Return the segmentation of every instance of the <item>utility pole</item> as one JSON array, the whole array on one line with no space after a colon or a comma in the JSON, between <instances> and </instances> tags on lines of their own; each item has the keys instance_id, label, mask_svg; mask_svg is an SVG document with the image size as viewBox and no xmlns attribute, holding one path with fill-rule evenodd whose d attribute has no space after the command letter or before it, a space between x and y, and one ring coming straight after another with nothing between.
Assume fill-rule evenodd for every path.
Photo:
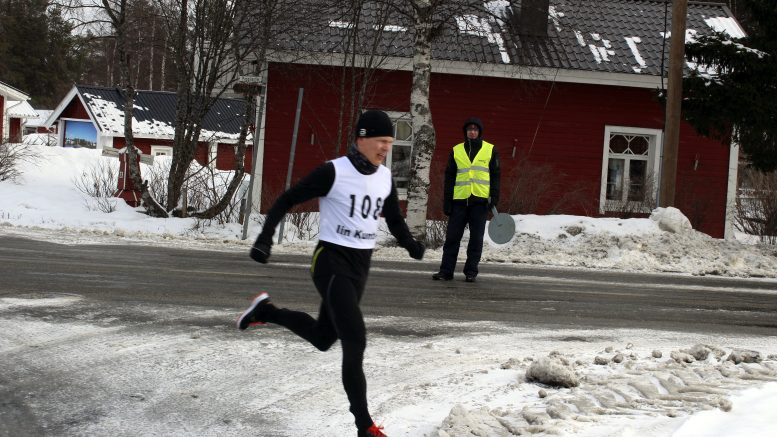
<instances>
[{"instance_id":1,"label":"utility pole","mask_svg":"<svg viewBox=\"0 0 777 437\"><path fill-rule=\"evenodd\" d=\"M663 207L674 206L675 202L676 179L681 113L682 87L683 72L685 61L684 55L687 8L687 0L674 0L672 12L671 42L670 53L665 117L665 126L663 152L661 167L661 177L658 204Z\"/></svg>"},{"instance_id":2,"label":"utility pole","mask_svg":"<svg viewBox=\"0 0 777 437\"><path fill-rule=\"evenodd\" d=\"M299 88L298 95L295 119L294 124L291 147L290 148L290 155L285 186L285 190L289 190L291 183L295 157L297 139L302 103L304 92L304 88ZM285 216L280 223L279 227L278 244L282 243L284 234Z\"/></svg>"},{"instance_id":3,"label":"utility pole","mask_svg":"<svg viewBox=\"0 0 777 437\"><path fill-rule=\"evenodd\" d=\"M235 92L243 93L248 103L254 106L252 113L254 116L254 126L252 148L252 157L251 178L246 201L247 202L243 219L242 240L247 239L248 228L252 205L254 185L256 184L256 177L257 153L262 115L262 99L264 88L261 77L257 76L240 76L234 88Z\"/></svg>"}]
</instances>

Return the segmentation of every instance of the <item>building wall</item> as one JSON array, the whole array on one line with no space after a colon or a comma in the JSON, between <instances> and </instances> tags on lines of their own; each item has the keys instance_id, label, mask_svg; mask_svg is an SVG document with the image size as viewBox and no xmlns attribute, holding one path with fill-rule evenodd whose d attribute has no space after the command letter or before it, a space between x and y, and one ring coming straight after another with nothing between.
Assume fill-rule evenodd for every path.
<instances>
[{"instance_id":1,"label":"building wall","mask_svg":"<svg viewBox=\"0 0 777 437\"><path fill-rule=\"evenodd\" d=\"M220 170L234 170L234 147L230 144L218 144L217 148L218 152L216 160L216 168ZM134 138L134 145L144 154L151 154L151 145L164 146L173 146L173 140L162 139ZM209 145L207 142L200 142L195 152L195 160L201 165L207 165ZM127 145L124 137L113 137L113 147L119 149L123 148ZM246 172L250 171L251 155L249 146L246 155L245 160Z\"/></svg>"},{"instance_id":2,"label":"building wall","mask_svg":"<svg viewBox=\"0 0 777 437\"><path fill-rule=\"evenodd\" d=\"M451 147L463 140L462 123L469 116L478 116L484 123L484 139L494 144L502 162L502 192L500 208L508 211L513 180L520 173L538 172L546 178L547 186L535 213L557 213L598 216L602 172L604 131L606 125L662 129L664 115L653 90L619 87L455 75L436 74L432 76L430 101L437 138L437 149L433 157L429 212L431 217L440 217L442 175ZM350 94L340 90L342 76L340 68L271 64L268 78L263 191L262 205L267 209L283 190L288 167L298 89L305 88L292 178L295 182L326 160L344 152L346 141L342 140L337 148L338 130L350 132L348 120L340 121L341 95L348 99ZM692 221L696 228L715 237L723 237L724 228L729 147L698 135L690 125L683 123L681 127L678 161L676 204ZM409 112L410 72L378 72L367 88L365 108Z\"/></svg>"},{"instance_id":3,"label":"building wall","mask_svg":"<svg viewBox=\"0 0 777 437\"><path fill-rule=\"evenodd\" d=\"M73 98L66 108L61 112L60 118L70 118L75 119L90 120L89 116L86 110L78 98Z\"/></svg>"},{"instance_id":4,"label":"building wall","mask_svg":"<svg viewBox=\"0 0 777 437\"><path fill-rule=\"evenodd\" d=\"M168 146L173 146L172 140L153 139L143 138L134 138L134 145L144 154L151 154L151 145ZM123 148L127 145L124 137L113 137L113 147L119 149Z\"/></svg>"},{"instance_id":5,"label":"building wall","mask_svg":"<svg viewBox=\"0 0 777 437\"><path fill-rule=\"evenodd\" d=\"M284 189L289 165L291 145L299 87L304 88L303 101L291 181L297 181L315 167L328 160L344 154L347 146L347 135L351 121L347 115L351 106L347 103L341 108L340 69L323 67L312 69L291 65L271 64L268 79L262 201L263 209L266 210ZM378 72L375 83L367 89L367 107L386 110L408 112L410 76L403 72ZM341 126L345 134L338 144L338 132ZM341 119L341 109L346 115Z\"/></svg>"},{"instance_id":6,"label":"building wall","mask_svg":"<svg viewBox=\"0 0 777 437\"><path fill-rule=\"evenodd\" d=\"M233 170L235 163L235 145L231 144L218 144L217 148L216 167L222 170ZM250 173L252 164L252 145L247 145L244 157L244 168L246 173Z\"/></svg>"}]
</instances>

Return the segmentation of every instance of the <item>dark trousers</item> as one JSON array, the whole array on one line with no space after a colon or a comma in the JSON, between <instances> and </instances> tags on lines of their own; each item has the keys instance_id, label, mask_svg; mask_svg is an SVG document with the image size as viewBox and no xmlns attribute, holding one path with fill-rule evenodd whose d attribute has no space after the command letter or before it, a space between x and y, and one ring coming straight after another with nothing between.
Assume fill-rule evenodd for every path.
<instances>
[{"instance_id":1,"label":"dark trousers","mask_svg":"<svg viewBox=\"0 0 777 437\"><path fill-rule=\"evenodd\" d=\"M328 350L339 337L343 354L342 367L342 381L358 429L367 429L373 422L368 411L366 379L363 370L363 359L366 346L366 329L359 305L366 283L366 278L357 279L334 274L327 262L316 262L313 281L322 299L317 319L304 312L281 308L268 315L267 321L283 326L309 342L322 352ZM328 256L322 253L321 257Z\"/></svg>"},{"instance_id":2,"label":"dark trousers","mask_svg":"<svg viewBox=\"0 0 777 437\"><path fill-rule=\"evenodd\" d=\"M463 271L466 276L478 276L478 265L481 259L486 220L488 215L488 208L486 203L476 203L467 205L462 202L454 202L451 213L449 217L445 242L443 248L443 255L439 271L446 276L452 276L455 270L456 263L465 227L469 225L470 236L467 248L467 257Z\"/></svg>"}]
</instances>

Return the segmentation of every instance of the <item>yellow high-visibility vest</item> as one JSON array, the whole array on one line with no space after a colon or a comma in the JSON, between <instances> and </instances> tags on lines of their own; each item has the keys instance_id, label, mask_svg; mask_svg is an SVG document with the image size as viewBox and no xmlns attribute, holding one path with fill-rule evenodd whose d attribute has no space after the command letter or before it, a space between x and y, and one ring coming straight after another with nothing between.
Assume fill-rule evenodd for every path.
<instances>
[{"instance_id":1,"label":"yellow high-visibility vest","mask_svg":"<svg viewBox=\"0 0 777 437\"><path fill-rule=\"evenodd\" d=\"M453 196L454 199L468 199L471 195L488 199L490 191L490 180L489 163L491 159L494 145L482 140L482 147L471 162L464 147L464 143L457 144L453 149L453 154L457 167L456 179Z\"/></svg>"}]
</instances>

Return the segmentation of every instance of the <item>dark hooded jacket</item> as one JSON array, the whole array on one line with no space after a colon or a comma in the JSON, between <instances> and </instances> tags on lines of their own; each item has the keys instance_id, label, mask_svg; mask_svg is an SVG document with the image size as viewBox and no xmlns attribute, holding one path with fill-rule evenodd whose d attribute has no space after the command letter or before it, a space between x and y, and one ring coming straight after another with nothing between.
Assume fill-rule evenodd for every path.
<instances>
[{"instance_id":1,"label":"dark hooded jacket","mask_svg":"<svg viewBox=\"0 0 777 437\"><path fill-rule=\"evenodd\" d=\"M454 200L453 195L457 171L457 166L454 157L453 150L451 150L445 172L443 196L444 201L443 206L443 210L447 216L449 215L454 202L470 204L475 203L484 203L488 202L490 207L498 205L500 190L500 168L496 145L493 150L491 159L489 163L490 181L490 199L485 199L475 196L471 196L467 199L461 200ZM464 147L471 161L480 150L482 146L483 125L480 118L472 117L466 120L462 128L464 137ZM466 127L471 124L475 124L479 129L479 135L477 139L469 139L467 136Z\"/></svg>"}]
</instances>

